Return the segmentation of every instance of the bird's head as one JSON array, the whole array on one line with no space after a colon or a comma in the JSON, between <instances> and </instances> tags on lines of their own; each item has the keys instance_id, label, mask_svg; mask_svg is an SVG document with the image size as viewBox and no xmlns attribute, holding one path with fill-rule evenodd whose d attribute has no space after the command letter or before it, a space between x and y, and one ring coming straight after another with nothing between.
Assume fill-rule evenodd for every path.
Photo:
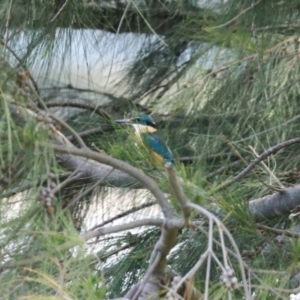
<instances>
[{"instance_id":1,"label":"bird's head","mask_svg":"<svg viewBox=\"0 0 300 300\"><path fill-rule=\"evenodd\" d=\"M139 126L143 126L150 127L154 129L156 129L156 124L152 118L151 116L144 114L140 114L142 115L138 115L129 119L125 119L117 120L115 121L119 124L129 124Z\"/></svg>"},{"instance_id":2,"label":"bird's head","mask_svg":"<svg viewBox=\"0 0 300 300\"><path fill-rule=\"evenodd\" d=\"M132 122L136 124L144 125L149 126L155 128L156 128L156 124L152 118L151 116L144 114L140 114L142 115L139 115L135 117L131 118Z\"/></svg>"}]
</instances>

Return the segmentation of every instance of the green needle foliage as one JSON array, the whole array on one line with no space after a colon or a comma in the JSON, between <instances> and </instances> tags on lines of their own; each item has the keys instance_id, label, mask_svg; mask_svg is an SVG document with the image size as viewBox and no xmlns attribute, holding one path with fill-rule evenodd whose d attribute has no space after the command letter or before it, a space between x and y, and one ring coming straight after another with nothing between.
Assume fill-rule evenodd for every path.
<instances>
[{"instance_id":1,"label":"green needle foliage","mask_svg":"<svg viewBox=\"0 0 300 300\"><path fill-rule=\"evenodd\" d=\"M152 228L88 241L88 246L78 237L80 233L112 217L113 213L127 210L124 198L130 198L130 208L154 200L125 188L117 193L114 188L102 186L89 192L66 213L63 208L92 185L88 180L79 180L59 190L50 205L46 205L45 188L52 189L70 176L70 170L64 168L49 145L54 138L46 127L31 116L17 116L18 107L36 112L43 108L38 98L38 93L53 112L63 118L76 132L80 133L88 147L128 162L144 171L157 181L164 192L170 193L163 170L155 170L128 130L114 124L113 120L141 112L152 113L161 134L174 153L178 172L187 195L193 202L203 205L217 214L228 227L240 249L244 261L253 272L251 279L253 291L258 299L287 299L289 292L283 289L300 286L291 279L299 270L298 255L300 248L297 236L281 235L279 230L299 230L298 218L291 219L284 215L261 223L270 229L259 228L248 210L249 201L275 193L280 183L286 188L300 183L299 144L294 144L271 155L246 176L228 188L216 191L218 186L239 173L258 155L270 147L300 135L299 23L300 1L207 1L202 6L191 0L173 1L35 1L7 0L1 2L0 13L1 46L0 85L0 293L3 299L107 299L124 295L133 285L143 278L152 249L159 236L158 230ZM193 267L207 247L207 225L200 216L194 214L195 227L183 230L178 237L178 245L169 256L169 265L183 276ZM100 82L104 88L100 91L92 72L95 67L89 63L88 57L96 56L95 61L101 61L108 51L111 55L106 63L112 66L118 58L126 60L126 53L135 53L111 85ZM218 265L211 264L210 299L227 299L228 291L219 281L221 271ZM193 276L193 283L203 293L206 276L206 264ZM76 87L71 79L75 65L84 64L87 69L84 80L78 75ZM23 80L31 81L25 71L30 71L37 82L38 91L24 90ZM240 270L236 260L232 255L230 262L238 279ZM132 218L147 217L150 211L131 212ZM242 290L232 291L232 299L242 299ZM115 198L113 204L104 205L108 195ZM216 246L214 250L218 258L222 260L221 248ZM63 126L60 131L68 137L72 134ZM63 248L71 241L76 247ZM122 39L122 45L117 47L117 39ZM179 212L178 205L171 200ZM77 143L73 136L71 142Z\"/></svg>"}]
</instances>

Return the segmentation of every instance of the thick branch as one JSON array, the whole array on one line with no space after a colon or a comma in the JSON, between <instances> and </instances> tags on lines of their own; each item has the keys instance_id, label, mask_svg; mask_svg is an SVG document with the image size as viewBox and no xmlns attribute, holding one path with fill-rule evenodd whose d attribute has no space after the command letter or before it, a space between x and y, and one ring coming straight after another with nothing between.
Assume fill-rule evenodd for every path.
<instances>
[{"instance_id":1,"label":"thick branch","mask_svg":"<svg viewBox=\"0 0 300 300\"><path fill-rule=\"evenodd\" d=\"M264 219L269 219L289 213L289 212L300 204L300 185L289 188L281 192L261 198L253 200L249 202L249 209L256 221L260 221ZM105 177L111 168L110 166L88 159L76 156L69 153L57 153L56 155L61 165L70 171L80 170L78 180L82 180L94 183ZM137 180L124 172L115 169L102 183L104 185L109 185L117 187L122 187L141 188L142 184ZM10 107L11 114L16 122L22 125L28 117L34 118L34 113L28 111L23 108L12 105ZM278 152L278 147L287 146L286 142L266 150L260 157L255 159L250 166L252 167L264 158L271 153L274 153L274 148ZM62 135L62 133L55 131L55 138L61 145L61 143L72 146L68 139ZM288 145L299 142L299 138L297 138L292 140L288 141Z\"/></svg>"},{"instance_id":2,"label":"thick branch","mask_svg":"<svg viewBox=\"0 0 300 300\"><path fill-rule=\"evenodd\" d=\"M173 167L171 163L167 163L165 164L165 168L167 175L168 179L171 190L174 196L178 201L181 207L186 223L187 225L188 223L188 219L190 216L191 210L188 206L189 202L190 202L185 195L183 191L182 187L178 181L175 168Z\"/></svg>"},{"instance_id":3,"label":"thick branch","mask_svg":"<svg viewBox=\"0 0 300 300\"><path fill-rule=\"evenodd\" d=\"M249 209L253 216L255 221L261 221L266 219L270 219L290 213L293 209L300 205L300 185L296 185L296 186L286 189L281 192L261 198L253 200L249 202Z\"/></svg>"},{"instance_id":4,"label":"thick branch","mask_svg":"<svg viewBox=\"0 0 300 300\"><path fill-rule=\"evenodd\" d=\"M69 101L65 102L59 101L50 101L52 102L47 102L46 104L48 108L55 107L70 107L84 109L89 110L110 121L112 121L113 120L111 116L107 113L100 107L96 106L98 105L94 105L87 103L82 103L74 101Z\"/></svg>"},{"instance_id":5,"label":"thick branch","mask_svg":"<svg viewBox=\"0 0 300 300\"><path fill-rule=\"evenodd\" d=\"M80 157L67 153L57 153L56 156L60 164L65 168L70 171L78 170L78 180L87 182L94 183L100 180L105 177L112 168L112 167L105 164L99 163L93 160ZM101 184L102 185L108 185L116 187L122 187L141 188L142 186L140 182L131 176L124 172L115 169L114 171L109 174ZM27 109L17 106L13 105L9 105L10 112L15 122L21 126L25 124L28 119L32 119L33 120L37 119L37 115L33 112ZM70 146L73 146L71 142L60 132L56 130L53 126L51 126L54 142L61 145L62 144Z\"/></svg>"},{"instance_id":6,"label":"thick branch","mask_svg":"<svg viewBox=\"0 0 300 300\"><path fill-rule=\"evenodd\" d=\"M174 196L180 204L185 219L183 220L166 219L164 223L160 237L152 251L148 269L143 279L139 284L135 286L126 294L126 298L143 300L148 298L148 296L155 297L160 288L157 282L160 282L162 278L166 281L167 257L170 252L175 245L178 233L178 229L184 227L184 221L187 225L190 212L188 205L190 202L185 195L177 179L176 171L172 164L166 163L165 166L170 186Z\"/></svg>"},{"instance_id":7,"label":"thick branch","mask_svg":"<svg viewBox=\"0 0 300 300\"><path fill-rule=\"evenodd\" d=\"M113 168L107 165L102 164L90 159L87 159L70 154L66 153L56 153L56 156L60 165L70 171L80 170L78 174L78 180L85 182L94 183L100 180L106 176L107 178L99 185L105 186L122 187L139 188L143 188L142 187L141 183L134 178L127 174L119 170L114 170L107 176L107 173Z\"/></svg>"},{"instance_id":8,"label":"thick branch","mask_svg":"<svg viewBox=\"0 0 300 300\"><path fill-rule=\"evenodd\" d=\"M41 120L48 123L48 129L52 130L55 139L54 144L56 145L51 145L53 149L59 152L64 153L68 153L88 159L92 159L100 163L107 165L124 172L130 175L142 183L142 185L150 191L156 199L161 208L165 218L170 218L173 214L173 209L167 200L164 194L160 189L153 179L148 176L141 170L136 168L125 162L112 157L106 154L96 152L89 149L78 135L76 131L61 119L50 113L50 116L57 121L66 128L73 134L80 145L80 149L76 148L71 143L63 134L57 131L55 127L51 124L51 120L50 118L50 122L46 115ZM42 98L36 95L44 108L48 110ZM108 170L101 181L108 176L108 174L112 173L112 170ZM32 112L30 112L31 115L35 115L36 119L39 116ZM66 147L59 145L64 145L68 147ZM44 122L44 127L46 124Z\"/></svg>"},{"instance_id":9,"label":"thick branch","mask_svg":"<svg viewBox=\"0 0 300 300\"><path fill-rule=\"evenodd\" d=\"M53 145L53 148L56 152L67 153L75 155L94 160L103 164L108 165L127 173L142 183L142 185L150 191L156 199L161 208L163 213L166 218L171 217L173 210L171 206L165 197L164 193L160 190L155 182L148 176L142 171L134 167L127 163L120 160L114 158L106 154L100 153L87 149L78 149L73 146L65 147L66 146Z\"/></svg>"}]
</instances>

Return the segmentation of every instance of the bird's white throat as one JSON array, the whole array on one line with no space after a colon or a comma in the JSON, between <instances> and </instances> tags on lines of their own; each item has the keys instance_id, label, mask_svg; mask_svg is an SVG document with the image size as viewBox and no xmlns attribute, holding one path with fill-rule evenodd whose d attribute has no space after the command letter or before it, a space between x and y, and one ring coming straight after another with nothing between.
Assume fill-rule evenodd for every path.
<instances>
[{"instance_id":1,"label":"bird's white throat","mask_svg":"<svg viewBox=\"0 0 300 300\"><path fill-rule=\"evenodd\" d=\"M152 133L157 131L156 128L150 126L139 124L131 124L135 130L136 133Z\"/></svg>"}]
</instances>

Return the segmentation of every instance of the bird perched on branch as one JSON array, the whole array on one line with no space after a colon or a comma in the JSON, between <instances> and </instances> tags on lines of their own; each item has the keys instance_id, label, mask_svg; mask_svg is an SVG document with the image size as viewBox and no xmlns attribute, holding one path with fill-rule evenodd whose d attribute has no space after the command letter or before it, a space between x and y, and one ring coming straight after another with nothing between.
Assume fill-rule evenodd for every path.
<instances>
[{"instance_id":1,"label":"bird perched on branch","mask_svg":"<svg viewBox=\"0 0 300 300\"><path fill-rule=\"evenodd\" d=\"M174 158L172 152L166 144L162 139L157 133L157 128L155 123L153 119L148 115L142 114L135 117L129 119L115 120L119 124L126 124L130 125L134 128L136 136L139 142L139 143L143 145L145 150L150 154L153 161L154 165L161 167L167 162L174 164Z\"/></svg>"}]
</instances>

